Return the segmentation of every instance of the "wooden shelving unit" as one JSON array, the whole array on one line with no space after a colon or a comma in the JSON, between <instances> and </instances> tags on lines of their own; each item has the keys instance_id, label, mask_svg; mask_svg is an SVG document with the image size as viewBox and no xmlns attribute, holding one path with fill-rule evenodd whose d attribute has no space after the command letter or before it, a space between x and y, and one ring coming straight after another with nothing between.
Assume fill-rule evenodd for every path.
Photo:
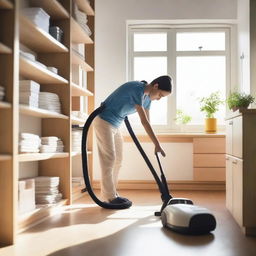
<instances>
[{"instance_id":1,"label":"wooden shelving unit","mask_svg":"<svg viewBox=\"0 0 256 256\"><path fill-rule=\"evenodd\" d=\"M93 96L93 93L86 89L72 82L71 85L72 92L72 96Z\"/></svg>"},{"instance_id":2,"label":"wooden shelving unit","mask_svg":"<svg viewBox=\"0 0 256 256\"><path fill-rule=\"evenodd\" d=\"M71 22L72 38L72 42L76 43L93 44L93 42L91 38L88 35L77 22L74 18L71 18Z\"/></svg>"},{"instance_id":3,"label":"wooden shelving unit","mask_svg":"<svg viewBox=\"0 0 256 256\"><path fill-rule=\"evenodd\" d=\"M21 162L36 161L46 160L48 159L59 158L64 158L69 156L69 153L64 152L62 153L29 153L19 154L18 158L20 163Z\"/></svg>"},{"instance_id":4,"label":"wooden shelving unit","mask_svg":"<svg viewBox=\"0 0 256 256\"><path fill-rule=\"evenodd\" d=\"M33 61L28 59L21 56L20 57L20 74L28 79L33 80L41 84L57 84L68 84L68 81L62 77L41 66Z\"/></svg>"},{"instance_id":5,"label":"wooden shelving unit","mask_svg":"<svg viewBox=\"0 0 256 256\"><path fill-rule=\"evenodd\" d=\"M11 157L13 156L6 154L0 154L0 161L4 161L11 160Z\"/></svg>"},{"instance_id":6,"label":"wooden shelving unit","mask_svg":"<svg viewBox=\"0 0 256 256\"><path fill-rule=\"evenodd\" d=\"M20 18L20 39L21 43L25 45L31 49L38 52L68 52L68 48L58 41L48 33L46 32L42 29L38 27L33 23L26 17L21 15Z\"/></svg>"},{"instance_id":7,"label":"wooden shelving unit","mask_svg":"<svg viewBox=\"0 0 256 256\"><path fill-rule=\"evenodd\" d=\"M52 19L62 19L69 18L69 14L67 10L56 0L43 0L45 1L41 1L40 4L33 3L31 6L36 7L40 7L44 9L48 15L50 15Z\"/></svg>"},{"instance_id":8,"label":"wooden shelving unit","mask_svg":"<svg viewBox=\"0 0 256 256\"><path fill-rule=\"evenodd\" d=\"M83 69L83 70L87 72L92 71L93 71L93 68L88 64L80 57L74 52L72 52L72 63L75 64L80 65Z\"/></svg>"},{"instance_id":9,"label":"wooden shelving unit","mask_svg":"<svg viewBox=\"0 0 256 256\"><path fill-rule=\"evenodd\" d=\"M10 104L12 103L4 102L0 102L0 108L5 109L10 109L12 105Z\"/></svg>"},{"instance_id":10,"label":"wooden shelving unit","mask_svg":"<svg viewBox=\"0 0 256 256\"><path fill-rule=\"evenodd\" d=\"M11 1L7 0L0 0L0 9L13 9L13 3Z\"/></svg>"},{"instance_id":11,"label":"wooden shelving unit","mask_svg":"<svg viewBox=\"0 0 256 256\"><path fill-rule=\"evenodd\" d=\"M8 54L12 53L12 50L7 46L0 42L0 54Z\"/></svg>"},{"instance_id":12,"label":"wooden shelving unit","mask_svg":"<svg viewBox=\"0 0 256 256\"><path fill-rule=\"evenodd\" d=\"M82 119L72 116L71 118L73 126L74 125L83 125L84 124L86 120Z\"/></svg>"},{"instance_id":13,"label":"wooden shelving unit","mask_svg":"<svg viewBox=\"0 0 256 256\"><path fill-rule=\"evenodd\" d=\"M36 224L52 214L64 205L72 203L72 169L73 158L82 154L72 152L72 124L84 124L85 120L72 118L71 111L76 110L83 111L72 106L79 106L73 102L79 102L82 97L89 97L87 101L89 113L94 107L94 0L88 1L65 0L61 1L53 0L36 1L35 7L43 8L50 16L51 25L60 27L64 34L61 44L49 34L37 26L22 14L21 8L32 7L29 0L0 0L1 15L0 20L0 85L5 87L5 101L0 103L0 206L1 210L0 219L0 244L14 244L18 233ZM56 176L60 177L59 189L63 196L63 201L53 205L37 205L36 210L20 215L18 211L18 180L22 170L21 166L34 161L38 161L38 168L37 172L39 176ZM19 104L19 80L32 80L40 84L40 91L56 93L59 97L61 105L61 114L42 109ZM19 153L19 132L26 132L35 133L33 129L29 130L33 125L40 126L37 135L42 137L49 136L60 137L64 145L64 152L58 153ZM72 1L76 1L80 9L88 14L88 24L93 34L89 36L72 16ZM83 88L72 82L72 64L79 65L87 74L87 89ZM78 55L72 52L72 43L78 43L85 44L85 60L81 59ZM20 50L34 54L38 62L33 61L25 57ZM48 67L55 67L59 70L57 75L39 63L41 63ZM31 122L24 131L21 124L25 122ZM92 151L92 134L89 135L90 150ZM89 156L92 165L92 152Z\"/></svg>"},{"instance_id":14,"label":"wooden shelving unit","mask_svg":"<svg viewBox=\"0 0 256 256\"><path fill-rule=\"evenodd\" d=\"M36 108L25 105L20 104L20 113L26 115L42 118L57 118L64 119L68 120L69 118L68 116L61 114L49 111L44 109Z\"/></svg>"}]
</instances>

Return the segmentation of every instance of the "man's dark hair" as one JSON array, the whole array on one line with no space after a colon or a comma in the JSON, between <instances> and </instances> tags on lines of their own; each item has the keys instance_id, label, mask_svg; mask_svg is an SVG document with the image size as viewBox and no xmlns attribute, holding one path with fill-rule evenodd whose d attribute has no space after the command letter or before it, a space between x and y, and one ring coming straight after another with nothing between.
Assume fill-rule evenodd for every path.
<instances>
[{"instance_id":1,"label":"man's dark hair","mask_svg":"<svg viewBox=\"0 0 256 256\"><path fill-rule=\"evenodd\" d=\"M150 84L153 86L154 84L158 84L158 89L169 92L172 92L172 78L170 76L164 75L166 76L161 76L153 80Z\"/></svg>"}]
</instances>

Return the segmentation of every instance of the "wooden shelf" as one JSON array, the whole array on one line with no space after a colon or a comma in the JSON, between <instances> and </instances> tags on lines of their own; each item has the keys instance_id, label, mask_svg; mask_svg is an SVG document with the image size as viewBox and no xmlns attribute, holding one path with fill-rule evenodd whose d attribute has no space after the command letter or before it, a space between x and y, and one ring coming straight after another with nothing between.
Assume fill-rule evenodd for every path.
<instances>
[{"instance_id":1,"label":"wooden shelf","mask_svg":"<svg viewBox=\"0 0 256 256\"><path fill-rule=\"evenodd\" d=\"M37 52L68 52L68 48L58 41L48 33L46 32L42 29L38 27L26 17L22 15L20 17L20 41L25 45L31 49Z\"/></svg>"},{"instance_id":2,"label":"wooden shelf","mask_svg":"<svg viewBox=\"0 0 256 256\"><path fill-rule=\"evenodd\" d=\"M2 43L0 41L0 54L8 54L12 53L12 52L11 48L10 48Z\"/></svg>"},{"instance_id":3,"label":"wooden shelf","mask_svg":"<svg viewBox=\"0 0 256 256\"><path fill-rule=\"evenodd\" d=\"M93 42L93 41L82 28L77 22L74 18L71 18L71 25L72 37L72 41L73 43L77 43L92 44Z\"/></svg>"},{"instance_id":4,"label":"wooden shelf","mask_svg":"<svg viewBox=\"0 0 256 256\"><path fill-rule=\"evenodd\" d=\"M8 154L0 154L0 161L2 161L11 160L12 156Z\"/></svg>"},{"instance_id":5,"label":"wooden shelf","mask_svg":"<svg viewBox=\"0 0 256 256\"><path fill-rule=\"evenodd\" d=\"M0 0L0 9L12 9L13 7L13 3L8 0Z\"/></svg>"},{"instance_id":6,"label":"wooden shelf","mask_svg":"<svg viewBox=\"0 0 256 256\"><path fill-rule=\"evenodd\" d=\"M25 78L33 80L39 83L46 84L68 84L68 81L62 77L42 67L36 63L28 59L21 56L20 57L20 75L24 76Z\"/></svg>"},{"instance_id":7,"label":"wooden shelf","mask_svg":"<svg viewBox=\"0 0 256 256\"><path fill-rule=\"evenodd\" d=\"M26 105L20 104L20 105L19 109L21 114L28 115L40 118L54 118L69 119L69 117L65 115L57 113L43 109L39 108L30 107Z\"/></svg>"},{"instance_id":8,"label":"wooden shelf","mask_svg":"<svg viewBox=\"0 0 256 256\"><path fill-rule=\"evenodd\" d=\"M8 102L4 102L0 101L0 108L3 108L7 109L12 107L12 104Z\"/></svg>"},{"instance_id":9,"label":"wooden shelf","mask_svg":"<svg viewBox=\"0 0 256 256\"><path fill-rule=\"evenodd\" d=\"M89 2L86 0L76 0L76 2L80 10L86 13L87 15L94 16L94 11L91 6Z\"/></svg>"},{"instance_id":10,"label":"wooden shelf","mask_svg":"<svg viewBox=\"0 0 256 256\"><path fill-rule=\"evenodd\" d=\"M69 156L69 153L65 152L61 153L23 153L18 155L19 162L37 161L50 159L57 158L65 158Z\"/></svg>"},{"instance_id":11,"label":"wooden shelf","mask_svg":"<svg viewBox=\"0 0 256 256\"><path fill-rule=\"evenodd\" d=\"M71 85L72 92L72 96L93 96L93 93L86 89L72 82Z\"/></svg>"},{"instance_id":12,"label":"wooden shelf","mask_svg":"<svg viewBox=\"0 0 256 256\"><path fill-rule=\"evenodd\" d=\"M93 71L93 68L84 61L79 55L74 52L72 52L72 64L76 64L81 66L84 71L88 72Z\"/></svg>"},{"instance_id":13,"label":"wooden shelf","mask_svg":"<svg viewBox=\"0 0 256 256\"><path fill-rule=\"evenodd\" d=\"M82 119L72 116L71 115L72 124L75 125L84 125L86 121L87 120Z\"/></svg>"},{"instance_id":14,"label":"wooden shelf","mask_svg":"<svg viewBox=\"0 0 256 256\"><path fill-rule=\"evenodd\" d=\"M77 156L81 156L83 154L80 152L72 152L71 155L73 157ZM88 156L90 154L92 154L92 151L87 151Z\"/></svg>"},{"instance_id":15,"label":"wooden shelf","mask_svg":"<svg viewBox=\"0 0 256 256\"><path fill-rule=\"evenodd\" d=\"M44 0L39 2L41 3L39 4L33 4L33 2L30 2L30 6L36 7L40 7L44 9L49 16L50 14L51 19L62 19L69 18L69 14L67 10L56 0Z\"/></svg>"},{"instance_id":16,"label":"wooden shelf","mask_svg":"<svg viewBox=\"0 0 256 256\"><path fill-rule=\"evenodd\" d=\"M66 205L68 201L67 199L64 199L59 202L60 203L55 204L43 205L37 205L35 210L32 211L18 216L18 231L21 232L30 227L31 227L36 224L43 220L47 217L52 215L60 209L60 207Z\"/></svg>"},{"instance_id":17,"label":"wooden shelf","mask_svg":"<svg viewBox=\"0 0 256 256\"><path fill-rule=\"evenodd\" d=\"M81 156L82 153L80 152L72 152L71 155L73 157L77 156Z\"/></svg>"}]
</instances>

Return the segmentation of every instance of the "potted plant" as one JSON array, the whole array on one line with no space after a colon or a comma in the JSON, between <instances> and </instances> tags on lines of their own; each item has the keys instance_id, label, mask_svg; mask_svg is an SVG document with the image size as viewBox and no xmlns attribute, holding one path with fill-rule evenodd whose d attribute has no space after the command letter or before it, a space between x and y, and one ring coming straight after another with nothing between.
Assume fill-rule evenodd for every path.
<instances>
[{"instance_id":1,"label":"potted plant","mask_svg":"<svg viewBox=\"0 0 256 256\"><path fill-rule=\"evenodd\" d=\"M217 130L217 120L214 116L214 115L219 109L219 107L222 103L223 105L223 100L220 99L220 92L218 91L219 92L214 92L209 95L208 97L204 97L200 99L200 103L201 107L200 109L201 111L206 113L205 126L205 132L211 133L215 133Z\"/></svg>"},{"instance_id":2,"label":"potted plant","mask_svg":"<svg viewBox=\"0 0 256 256\"><path fill-rule=\"evenodd\" d=\"M239 92L231 92L228 97L227 100L228 107L234 111L243 109L247 109L251 103L252 103L256 100L255 99L251 94L247 94Z\"/></svg>"},{"instance_id":3,"label":"potted plant","mask_svg":"<svg viewBox=\"0 0 256 256\"><path fill-rule=\"evenodd\" d=\"M192 117L184 113L181 109L177 109L176 113L176 117L175 120L177 124L181 125L181 130L183 130L184 126L189 123L192 119Z\"/></svg>"}]
</instances>

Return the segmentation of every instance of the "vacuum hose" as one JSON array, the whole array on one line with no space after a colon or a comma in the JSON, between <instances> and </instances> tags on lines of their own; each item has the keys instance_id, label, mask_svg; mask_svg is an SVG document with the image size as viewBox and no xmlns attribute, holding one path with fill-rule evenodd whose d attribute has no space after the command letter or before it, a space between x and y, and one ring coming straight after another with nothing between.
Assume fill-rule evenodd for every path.
<instances>
[{"instance_id":1,"label":"vacuum hose","mask_svg":"<svg viewBox=\"0 0 256 256\"><path fill-rule=\"evenodd\" d=\"M114 204L106 202L100 201L96 195L95 195L90 183L90 179L88 169L87 148L87 138L88 132L92 122L97 115L98 115L104 110L105 106L101 104L101 106L92 112L88 118L83 128L82 139L82 164L84 179L86 187L86 189L91 197L95 203L99 205L100 207L108 209L125 209L131 206L131 203L126 202L118 204Z\"/></svg>"},{"instance_id":2,"label":"vacuum hose","mask_svg":"<svg viewBox=\"0 0 256 256\"><path fill-rule=\"evenodd\" d=\"M125 209L131 206L131 203L125 202L120 204L116 204L100 201L96 195L95 195L91 186L89 174L88 170L87 147L87 138L88 132L94 118L98 115L104 110L105 106L102 105L92 112L88 118L83 128L82 139L82 165L84 178L86 189L93 200L97 204L103 208L110 209ZM125 123L127 128L133 140L145 161L150 170L154 177L158 185L158 187L161 193L161 197L163 202L168 202L171 197L169 194L168 187L163 184L159 178L150 161L141 146L136 136L133 131L129 122L128 118L126 116Z\"/></svg>"}]
</instances>

